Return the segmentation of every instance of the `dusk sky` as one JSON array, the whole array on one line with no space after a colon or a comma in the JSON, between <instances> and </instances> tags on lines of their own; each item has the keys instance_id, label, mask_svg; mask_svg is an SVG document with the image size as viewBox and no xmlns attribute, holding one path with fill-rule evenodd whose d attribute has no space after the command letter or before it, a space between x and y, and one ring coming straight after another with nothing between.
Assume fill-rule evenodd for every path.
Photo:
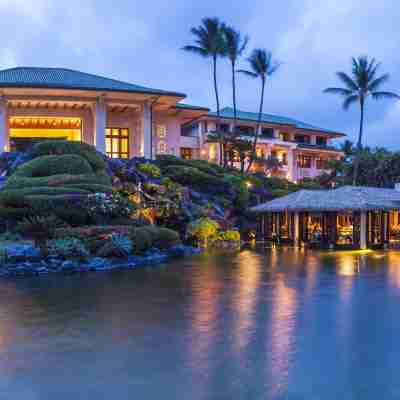
<instances>
[{"instance_id":1,"label":"dusk sky","mask_svg":"<svg viewBox=\"0 0 400 400\"><path fill-rule=\"evenodd\" d=\"M169 89L187 93L187 103L215 108L211 79L211 68L208 61L182 51L181 47L192 42L190 28L200 23L202 16L217 16L250 36L248 54L253 47L263 47L270 50L284 64L267 86L264 111L296 118L315 125L345 132L354 141L358 129L359 111L356 105L347 113L341 109L341 98L321 93L325 87L338 85L334 72L341 70L350 71L350 56L369 55L382 62L382 71L391 73L391 80L385 88L400 93L400 55L399 36L400 6L398 0L289 0L277 1L253 0L249 2L205 0L201 1L180 0L158 1L119 0L111 2L100 0L71 0L64 2L51 0L0 0L1 27L0 66L6 68L17 66L46 66L71 68L161 89ZM365 143L372 146L381 145L400 150L400 103L392 100L367 103ZM250 111L257 111L259 99L259 82L240 76L238 82L239 108ZM227 61L221 61L219 71L222 105L231 105L230 76ZM244 59L240 67L247 66Z\"/></svg>"}]
</instances>

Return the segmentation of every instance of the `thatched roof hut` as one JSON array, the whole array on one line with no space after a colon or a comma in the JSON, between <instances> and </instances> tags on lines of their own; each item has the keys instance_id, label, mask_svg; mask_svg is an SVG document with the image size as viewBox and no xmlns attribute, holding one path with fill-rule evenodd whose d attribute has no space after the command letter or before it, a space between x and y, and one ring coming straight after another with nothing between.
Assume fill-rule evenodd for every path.
<instances>
[{"instance_id":1,"label":"thatched roof hut","mask_svg":"<svg viewBox=\"0 0 400 400\"><path fill-rule=\"evenodd\" d=\"M261 214L271 212L282 212L286 211L293 212L300 212L355 211L383 210L400 209L400 190L383 188L347 186L344 186L337 189L325 190L301 190L280 198L252 207L250 211Z\"/></svg>"}]
</instances>

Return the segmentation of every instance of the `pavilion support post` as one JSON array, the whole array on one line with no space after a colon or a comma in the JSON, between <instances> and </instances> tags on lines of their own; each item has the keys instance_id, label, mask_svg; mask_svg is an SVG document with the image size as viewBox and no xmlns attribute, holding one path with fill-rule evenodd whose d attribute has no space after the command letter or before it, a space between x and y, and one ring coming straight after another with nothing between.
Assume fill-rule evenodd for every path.
<instances>
[{"instance_id":1,"label":"pavilion support post","mask_svg":"<svg viewBox=\"0 0 400 400\"><path fill-rule=\"evenodd\" d=\"M300 246L300 216L298 212L294 213L294 225L293 234L294 232L293 242L295 246Z\"/></svg>"},{"instance_id":2,"label":"pavilion support post","mask_svg":"<svg viewBox=\"0 0 400 400\"><path fill-rule=\"evenodd\" d=\"M382 228L382 239L383 245L385 249L388 248L389 244L389 212L385 211L383 211L382 214L383 221Z\"/></svg>"},{"instance_id":3,"label":"pavilion support post","mask_svg":"<svg viewBox=\"0 0 400 400\"><path fill-rule=\"evenodd\" d=\"M362 250L367 249L367 212L365 211L361 211L360 220L360 249Z\"/></svg>"},{"instance_id":4,"label":"pavilion support post","mask_svg":"<svg viewBox=\"0 0 400 400\"><path fill-rule=\"evenodd\" d=\"M5 151L9 151L9 139L8 118L7 101L4 97L0 97L0 154Z\"/></svg>"},{"instance_id":5,"label":"pavilion support post","mask_svg":"<svg viewBox=\"0 0 400 400\"><path fill-rule=\"evenodd\" d=\"M106 143L105 139L107 119L107 109L106 104L103 98L99 97L96 102L94 109L94 144L97 150L98 151L104 154L106 153Z\"/></svg>"}]
</instances>

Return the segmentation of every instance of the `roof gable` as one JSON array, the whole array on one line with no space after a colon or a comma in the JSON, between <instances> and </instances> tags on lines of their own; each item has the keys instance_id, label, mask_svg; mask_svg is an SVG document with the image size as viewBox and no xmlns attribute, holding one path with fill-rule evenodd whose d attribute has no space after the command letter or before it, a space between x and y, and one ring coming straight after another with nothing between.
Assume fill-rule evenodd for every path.
<instances>
[{"instance_id":1,"label":"roof gable","mask_svg":"<svg viewBox=\"0 0 400 400\"><path fill-rule=\"evenodd\" d=\"M101 91L114 91L138 93L162 95L180 97L186 97L183 93L171 92L159 89L149 88L142 86L75 70L60 68L22 67L0 70L0 87L18 87L41 88L70 89L92 90Z\"/></svg>"}]
</instances>

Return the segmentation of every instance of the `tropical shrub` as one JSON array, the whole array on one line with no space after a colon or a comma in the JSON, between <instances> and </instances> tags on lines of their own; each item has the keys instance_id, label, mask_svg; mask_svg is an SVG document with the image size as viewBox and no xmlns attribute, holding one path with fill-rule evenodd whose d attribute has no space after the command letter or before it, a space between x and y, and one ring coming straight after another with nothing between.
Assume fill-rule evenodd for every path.
<instances>
[{"instance_id":1,"label":"tropical shrub","mask_svg":"<svg viewBox=\"0 0 400 400\"><path fill-rule=\"evenodd\" d=\"M97 251L97 255L101 257L117 257L119 258L126 257L132 252L133 248L133 244L129 236L115 233L112 233L107 239L103 246Z\"/></svg>"},{"instance_id":2,"label":"tropical shrub","mask_svg":"<svg viewBox=\"0 0 400 400\"><path fill-rule=\"evenodd\" d=\"M67 237L67 238L51 240L47 244L48 253L51 255L60 256L66 259L73 258L83 259L89 257L89 252L82 241L76 238Z\"/></svg>"},{"instance_id":3,"label":"tropical shrub","mask_svg":"<svg viewBox=\"0 0 400 400\"><path fill-rule=\"evenodd\" d=\"M153 243L152 236L148 230L143 227L139 227L141 228L132 229L130 232L129 236L133 242L134 250L135 253L138 254L142 253L148 250L152 247Z\"/></svg>"},{"instance_id":4,"label":"tropical shrub","mask_svg":"<svg viewBox=\"0 0 400 400\"><path fill-rule=\"evenodd\" d=\"M15 177L23 177L27 178L40 177L45 177L53 175L66 174L73 175L88 174L93 173L93 170L89 163L83 158L77 155L71 154L67 154L65 155L51 155L39 157L25 163L18 168L13 175Z\"/></svg>"},{"instance_id":5,"label":"tropical shrub","mask_svg":"<svg viewBox=\"0 0 400 400\"><path fill-rule=\"evenodd\" d=\"M22 240L22 236L20 234L13 232L7 231L0 234L0 242L7 241L18 241Z\"/></svg>"},{"instance_id":6,"label":"tropical shrub","mask_svg":"<svg viewBox=\"0 0 400 400\"><path fill-rule=\"evenodd\" d=\"M85 159L91 166L95 172L106 170L106 165L105 158L102 154L98 153L94 146L81 142L76 142L64 140L51 140L38 143L34 146L32 154L34 158L50 155L59 155L70 154L77 155Z\"/></svg>"},{"instance_id":7,"label":"tropical shrub","mask_svg":"<svg viewBox=\"0 0 400 400\"><path fill-rule=\"evenodd\" d=\"M161 176L161 172L160 168L153 164L149 163L143 163L138 165L137 169L141 172L151 177L156 178L160 178Z\"/></svg>"},{"instance_id":8,"label":"tropical shrub","mask_svg":"<svg viewBox=\"0 0 400 400\"><path fill-rule=\"evenodd\" d=\"M207 217L203 217L192 222L188 225L187 231L187 235L196 239L199 243L207 248L209 239L215 237L219 228L219 224L215 221Z\"/></svg>"},{"instance_id":9,"label":"tropical shrub","mask_svg":"<svg viewBox=\"0 0 400 400\"><path fill-rule=\"evenodd\" d=\"M111 193L113 194L97 193L92 195L88 195L83 206L87 211L89 216L96 222L107 221L117 218L129 218L132 216L136 209L135 205L130 200L122 196L117 192Z\"/></svg>"},{"instance_id":10,"label":"tropical shrub","mask_svg":"<svg viewBox=\"0 0 400 400\"><path fill-rule=\"evenodd\" d=\"M40 246L42 246L45 240L53 238L55 233L56 229L65 225L66 224L54 215L43 216L39 215L32 215L25 218L20 222L16 225L16 231L25 237L31 238Z\"/></svg>"},{"instance_id":11,"label":"tropical shrub","mask_svg":"<svg viewBox=\"0 0 400 400\"><path fill-rule=\"evenodd\" d=\"M217 240L224 241L228 241L239 242L241 239L240 233L238 231L234 230L227 230L229 231L224 231L219 233L217 237Z\"/></svg>"},{"instance_id":12,"label":"tropical shrub","mask_svg":"<svg viewBox=\"0 0 400 400\"><path fill-rule=\"evenodd\" d=\"M189 186L197 190L204 191L210 193L218 194L222 194L230 191L231 187L224 179L216 176L205 173L196 168L176 165L171 166L167 167L163 170L164 175L168 177L173 181L183 185Z\"/></svg>"}]
</instances>

